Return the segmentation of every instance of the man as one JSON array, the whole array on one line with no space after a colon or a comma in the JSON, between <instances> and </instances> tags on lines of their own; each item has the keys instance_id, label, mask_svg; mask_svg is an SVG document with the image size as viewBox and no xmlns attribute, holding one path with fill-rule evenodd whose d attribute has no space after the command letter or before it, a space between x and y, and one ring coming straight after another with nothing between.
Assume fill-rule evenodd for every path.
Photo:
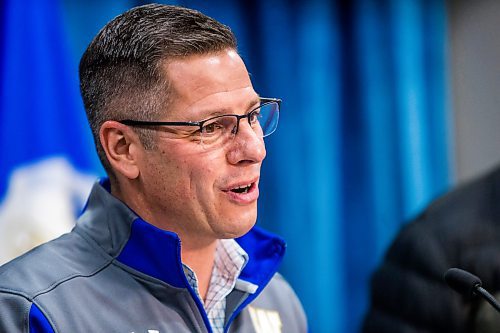
<instances>
[{"instance_id":1,"label":"man","mask_svg":"<svg viewBox=\"0 0 500 333\"><path fill-rule=\"evenodd\" d=\"M457 293L446 285L442 275L450 268L457 267L469 271L481 278L484 288L499 296L500 286L500 165L493 170L479 178L460 186L434 202L418 217L403 228L391 246L384 261L372 276L371 307L364 321L363 333L396 332L401 333L426 332L430 333L451 332L457 333L476 332L486 333L499 331L500 317L489 304L480 298L468 299Z\"/></svg>"},{"instance_id":2,"label":"man","mask_svg":"<svg viewBox=\"0 0 500 333\"><path fill-rule=\"evenodd\" d=\"M99 155L110 178L94 186L86 207L73 231L7 264L0 269L0 332L306 332L307 326L302 307L291 288L276 272L286 247L282 240L255 227L260 169L266 153L263 138L276 130L280 100L260 98L254 90L243 62L237 52L234 35L226 26L196 11L173 6L149 5L135 8L119 16L106 25L89 45L80 62L81 91Z\"/></svg>"}]
</instances>

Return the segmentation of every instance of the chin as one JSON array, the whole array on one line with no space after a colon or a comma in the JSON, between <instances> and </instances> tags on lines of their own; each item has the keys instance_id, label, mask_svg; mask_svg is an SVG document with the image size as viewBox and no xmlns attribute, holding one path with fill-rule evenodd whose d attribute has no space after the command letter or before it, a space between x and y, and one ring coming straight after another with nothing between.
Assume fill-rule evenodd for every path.
<instances>
[{"instance_id":1,"label":"chin","mask_svg":"<svg viewBox=\"0 0 500 333\"><path fill-rule=\"evenodd\" d=\"M244 220L240 219L236 221L232 221L227 224L218 232L219 238L224 239L237 238L242 236L249 232L253 228L256 223L256 218L251 219L246 219Z\"/></svg>"}]
</instances>

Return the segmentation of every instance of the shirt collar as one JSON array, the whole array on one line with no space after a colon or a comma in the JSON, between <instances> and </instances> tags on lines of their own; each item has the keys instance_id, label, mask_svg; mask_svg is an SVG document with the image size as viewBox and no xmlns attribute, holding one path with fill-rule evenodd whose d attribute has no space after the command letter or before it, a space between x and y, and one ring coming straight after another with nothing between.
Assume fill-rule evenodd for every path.
<instances>
[{"instance_id":1,"label":"shirt collar","mask_svg":"<svg viewBox=\"0 0 500 333\"><path fill-rule=\"evenodd\" d=\"M180 256L181 244L179 237L175 233L160 229L142 219L123 203L109 193L109 181L105 179L94 185L85 209L77 224L77 232L84 233L89 237L107 253L119 262L145 274L161 280L173 286L184 288L188 286ZM255 226L245 235L232 241L237 242L239 246L247 255L238 278L251 284L237 282L235 287L245 288L252 291L252 285L258 286L257 292L264 287L276 272L284 254L285 244L282 239Z\"/></svg>"}]
</instances>

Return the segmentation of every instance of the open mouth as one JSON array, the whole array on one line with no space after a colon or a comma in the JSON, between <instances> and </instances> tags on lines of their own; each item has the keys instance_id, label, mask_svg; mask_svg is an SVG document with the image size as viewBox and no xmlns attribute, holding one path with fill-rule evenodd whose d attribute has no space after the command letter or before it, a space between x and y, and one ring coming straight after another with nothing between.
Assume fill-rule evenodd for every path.
<instances>
[{"instance_id":1,"label":"open mouth","mask_svg":"<svg viewBox=\"0 0 500 333\"><path fill-rule=\"evenodd\" d=\"M235 188L230 189L230 191L236 193L240 194L244 193L248 193L252 186L252 182L251 184L245 185L240 186Z\"/></svg>"},{"instance_id":2,"label":"open mouth","mask_svg":"<svg viewBox=\"0 0 500 333\"><path fill-rule=\"evenodd\" d=\"M258 178L255 178L251 180L243 180L242 182L234 183L230 185L225 189L222 190L227 194L227 199L234 204L241 205L246 205L254 203L258 199L259 195L258 182ZM244 183L248 181L250 183Z\"/></svg>"}]
</instances>

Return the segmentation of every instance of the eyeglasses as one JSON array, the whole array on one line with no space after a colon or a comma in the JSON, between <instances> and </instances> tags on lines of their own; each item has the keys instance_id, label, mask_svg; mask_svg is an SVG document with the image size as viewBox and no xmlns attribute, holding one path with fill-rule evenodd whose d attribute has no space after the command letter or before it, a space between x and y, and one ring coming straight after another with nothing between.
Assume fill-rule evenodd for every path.
<instances>
[{"instance_id":1,"label":"eyeglasses","mask_svg":"<svg viewBox=\"0 0 500 333\"><path fill-rule=\"evenodd\" d=\"M208 119L196 122L168 122L131 120L129 119L118 121L124 125L142 127L170 126L177 127L176 134L188 137L200 142L205 147L211 147L220 144L224 144L238 133L241 119L246 118L250 126L259 137L265 137L270 135L276 130L278 123L281 100L273 98L260 98L260 106L243 115L236 115L232 114L215 116ZM194 131L191 127L197 127Z\"/></svg>"}]
</instances>

